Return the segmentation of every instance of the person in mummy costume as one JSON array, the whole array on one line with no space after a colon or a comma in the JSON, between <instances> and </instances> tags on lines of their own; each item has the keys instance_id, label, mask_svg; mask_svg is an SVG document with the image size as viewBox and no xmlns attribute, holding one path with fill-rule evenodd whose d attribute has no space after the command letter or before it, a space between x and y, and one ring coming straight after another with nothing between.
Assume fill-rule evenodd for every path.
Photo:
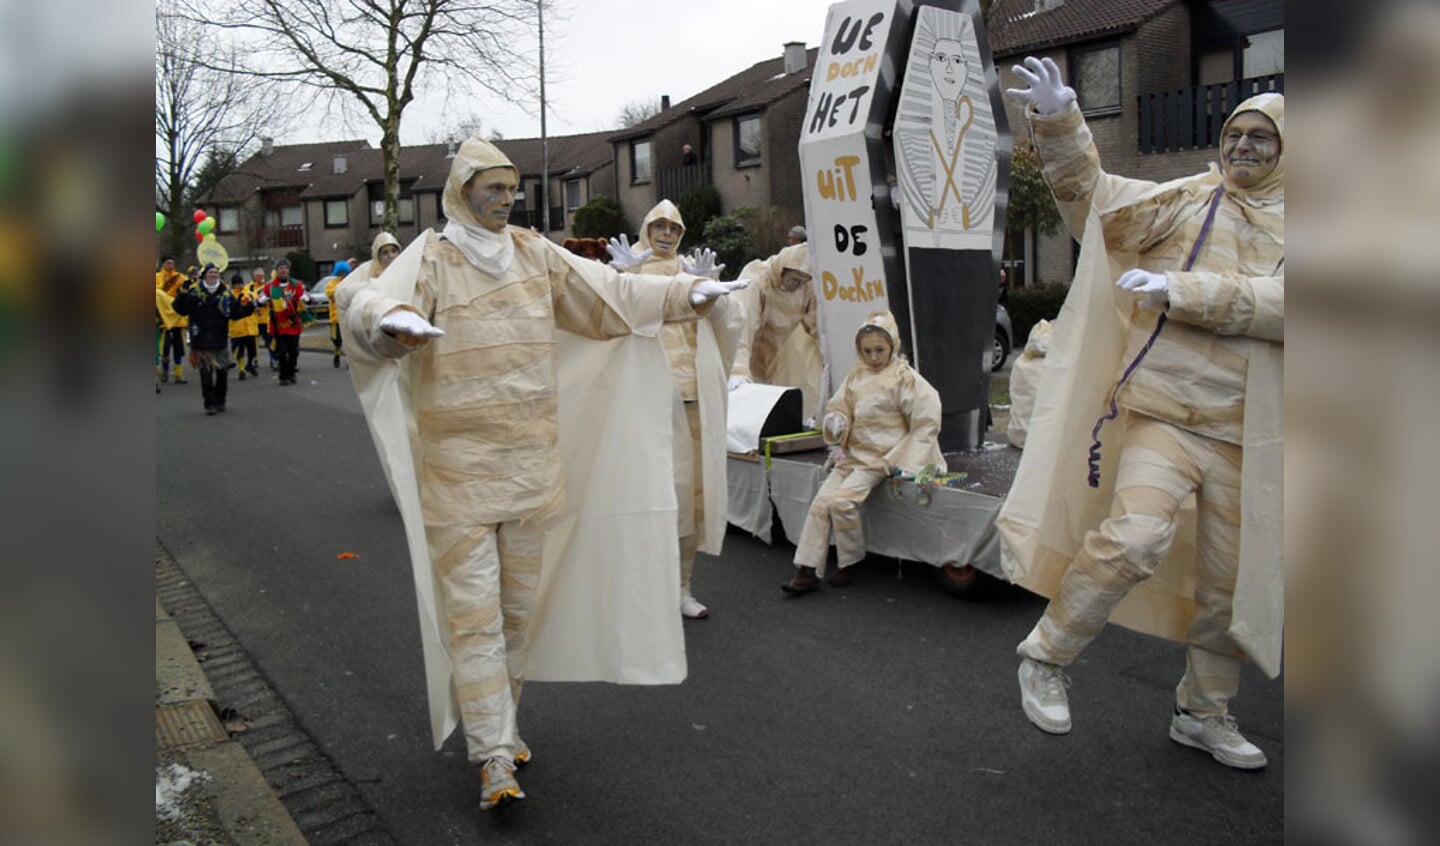
<instances>
[{"instance_id":1,"label":"person in mummy costume","mask_svg":"<svg viewBox=\"0 0 1440 846\"><path fill-rule=\"evenodd\" d=\"M800 388L803 395L803 414L809 425L817 414L821 400L820 381L824 364L818 341L816 292L812 282L808 242L785 247L771 258L749 262L740 277L753 282L739 297L744 306L746 324L742 332L728 384L730 389L752 382Z\"/></svg>"},{"instance_id":2,"label":"person in mummy costume","mask_svg":"<svg viewBox=\"0 0 1440 846\"><path fill-rule=\"evenodd\" d=\"M377 277L357 290L343 312L360 399L405 525L419 604L435 748L461 723L469 760L479 767L482 810L525 798L513 771L533 758L515 723L524 680L676 683L685 677L683 631L680 627L676 525L670 440L673 410L668 392L658 397L652 385L670 376L657 333L662 323L695 321L739 285L683 274L660 277L631 275L573 255L531 230L506 225L519 185L519 172L498 147L472 136L457 151L443 194L444 230L424 232Z\"/></svg>"},{"instance_id":3,"label":"person in mummy costume","mask_svg":"<svg viewBox=\"0 0 1440 846\"><path fill-rule=\"evenodd\" d=\"M855 337L858 360L824 410L823 436L833 449L826 465L833 468L810 505L794 557L795 575L780 587L789 595L801 595L815 591L825 573L832 531L835 539L838 566L828 581L837 588L851 585L853 576L846 570L866 557L860 509L872 489L896 472L912 476L932 464L941 475L947 468L938 444L942 408L938 393L899 353L897 326L889 310L871 314Z\"/></svg>"},{"instance_id":4,"label":"person in mummy costume","mask_svg":"<svg viewBox=\"0 0 1440 846\"><path fill-rule=\"evenodd\" d=\"M1237 769L1265 767L1266 755L1241 734L1227 707L1239 687L1241 659L1248 656L1270 676L1279 674L1283 617L1282 543L1284 295L1284 97L1265 93L1239 103L1221 129L1219 169L1161 184L1115 176L1102 171L1090 130L1053 60L1030 58L1014 70L1029 86L1007 92L1024 101L1044 174L1070 231L1082 243L1076 277L1055 329L1016 480L998 520L1005 566L1012 579L1052 599L1041 620L1018 647L1022 712L1042 731L1061 735L1072 729L1065 669L1110 621L1186 643L1186 662L1169 728L1171 739Z\"/></svg>"},{"instance_id":5,"label":"person in mummy costume","mask_svg":"<svg viewBox=\"0 0 1440 846\"><path fill-rule=\"evenodd\" d=\"M745 318L742 306L725 298L714 303L703 320L664 325L661 336L674 381L677 404L675 434L676 494L679 512L681 587L680 612L688 619L708 618L709 610L694 597L691 586L697 550L719 556L725 534L727 497L725 438L727 403L726 383ZM715 279L724 267L710 250L698 250L686 257L677 252L686 230L678 207L664 199L647 214L641 226L636 248L632 250L624 236L610 242L608 248L615 269L653 275L673 275L682 272Z\"/></svg>"}]
</instances>

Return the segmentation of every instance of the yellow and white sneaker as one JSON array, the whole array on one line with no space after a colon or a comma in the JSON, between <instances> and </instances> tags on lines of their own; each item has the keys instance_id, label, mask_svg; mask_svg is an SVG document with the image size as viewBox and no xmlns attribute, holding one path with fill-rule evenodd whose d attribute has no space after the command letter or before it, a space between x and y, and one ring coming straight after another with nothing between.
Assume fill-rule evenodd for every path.
<instances>
[{"instance_id":1,"label":"yellow and white sneaker","mask_svg":"<svg viewBox=\"0 0 1440 846\"><path fill-rule=\"evenodd\" d=\"M480 772L482 787L481 810L489 810L526 798L514 776L514 764L506 759L495 757L487 760L481 766Z\"/></svg>"}]
</instances>

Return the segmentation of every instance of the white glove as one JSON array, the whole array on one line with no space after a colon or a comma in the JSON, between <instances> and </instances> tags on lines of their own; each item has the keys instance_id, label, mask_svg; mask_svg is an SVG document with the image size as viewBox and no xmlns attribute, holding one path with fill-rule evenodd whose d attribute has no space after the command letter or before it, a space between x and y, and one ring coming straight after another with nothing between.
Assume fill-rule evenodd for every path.
<instances>
[{"instance_id":1,"label":"white glove","mask_svg":"<svg viewBox=\"0 0 1440 846\"><path fill-rule=\"evenodd\" d=\"M257 304L262 306L268 304L269 300L268 296L263 294L259 294L256 299Z\"/></svg>"},{"instance_id":2,"label":"white glove","mask_svg":"<svg viewBox=\"0 0 1440 846\"><path fill-rule=\"evenodd\" d=\"M716 252L707 248L696 248L690 257L680 256L680 262L684 272L713 279L718 279L721 271L725 268L726 264L716 264Z\"/></svg>"},{"instance_id":3,"label":"white glove","mask_svg":"<svg viewBox=\"0 0 1440 846\"><path fill-rule=\"evenodd\" d=\"M813 416L805 418L802 422L802 426L807 430L816 430L816 421Z\"/></svg>"},{"instance_id":4,"label":"white glove","mask_svg":"<svg viewBox=\"0 0 1440 846\"><path fill-rule=\"evenodd\" d=\"M1006 94L1025 101L1043 116L1057 114L1078 98L1074 89L1064 84L1058 66L1052 58L1038 59L1031 55L1023 60L1024 66L1016 65L1012 67L1014 73L1030 85L1024 89L1007 89Z\"/></svg>"},{"instance_id":5,"label":"white glove","mask_svg":"<svg viewBox=\"0 0 1440 846\"><path fill-rule=\"evenodd\" d=\"M1164 308L1168 303L1168 278L1166 274L1151 272L1136 268L1125 272L1116 280L1116 286L1120 289L1144 295L1140 301L1141 307L1149 309Z\"/></svg>"},{"instance_id":6,"label":"white glove","mask_svg":"<svg viewBox=\"0 0 1440 846\"><path fill-rule=\"evenodd\" d=\"M824 426L825 430L833 439L838 440L843 436L848 427L848 420L845 415L839 412L830 412L824 416Z\"/></svg>"},{"instance_id":7,"label":"white glove","mask_svg":"<svg viewBox=\"0 0 1440 846\"><path fill-rule=\"evenodd\" d=\"M735 391L740 386L753 383L751 377L740 375L731 375L727 382L727 391Z\"/></svg>"},{"instance_id":8,"label":"white glove","mask_svg":"<svg viewBox=\"0 0 1440 846\"><path fill-rule=\"evenodd\" d=\"M707 279L703 279L695 284L691 289L689 297L692 306L699 306L749 286L750 281L742 278L731 282L723 282Z\"/></svg>"},{"instance_id":9,"label":"white glove","mask_svg":"<svg viewBox=\"0 0 1440 846\"><path fill-rule=\"evenodd\" d=\"M310 294L306 293L300 296L300 301L307 304L311 302Z\"/></svg>"},{"instance_id":10,"label":"white glove","mask_svg":"<svg viewBox=\"0 0 1440 846\"><path fill-rule=\"evenodd\" d=\"M606 249L612 260L611 264L618 270L627 270L643 262L653 253L650 249L634 252L629 244L627 235L623 234L617 239L612 237L607 244Z\"/></svg>"},{"instance_id":11,"label":"white glove","mask_svg":"<svg viewBox=\"0 0 1440 846\"><path fill-rule=\"evenodd\" d=\"M395 309L382 317L379 325L380 329L388 334L398 336L409 336L414 339L423 340L430 338L444 336L444 332L416 313L405 309Z\"/></svg>"}]
</instances>

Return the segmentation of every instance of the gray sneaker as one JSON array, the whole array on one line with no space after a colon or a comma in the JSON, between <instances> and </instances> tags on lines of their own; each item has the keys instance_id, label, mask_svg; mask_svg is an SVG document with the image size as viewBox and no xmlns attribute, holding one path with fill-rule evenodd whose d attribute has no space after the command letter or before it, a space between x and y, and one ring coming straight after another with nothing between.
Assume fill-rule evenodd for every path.
<instances>
[{"instance_id":1,"label":"gray sneaker","mask_svg":"<svg viewBox=\"0 0 1440 846\"><path fill-rule=\"evenodd\" d=\"M495 757L487 760L482 764L480 772L482 787L481 810L489 810L526 797L514 776L514 764L506 759Z\"/></svg>"},{"instance_id":2,"label":"gray sneaker","mask_svg":"<svg viewBox=\"0 0 1440 846\"><path fill-rule=\"evenodd\" d=\"M1197 716L1177 710L1172 719L1170 730L1170 738L1180 744L1209 752L1215 760L1227 766L1242 769L1257 769L1265 767L1268 763L1264 753L1241 734L1233 717L1227 714Z\"/></svg>"},{"instance_id":3,"label":"gray sneaker","mask_svg":"<svg viewBox=\"0 0 1440 846\"><path fill-rule=\"evenodd\" d=\"M1022 658L1018 673L1023 709L1028 719L1041 730L1053 734L1066 734L1072 729L1066 689L1070 686L1070 680L1059 666L1028 658Z\"/></svg>"}]
</instances>

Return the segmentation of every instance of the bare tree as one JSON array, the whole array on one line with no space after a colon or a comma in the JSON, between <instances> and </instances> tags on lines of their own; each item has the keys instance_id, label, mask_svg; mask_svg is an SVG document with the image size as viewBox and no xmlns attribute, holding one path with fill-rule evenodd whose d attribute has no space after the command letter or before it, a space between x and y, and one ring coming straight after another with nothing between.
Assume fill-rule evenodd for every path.
<instances>
[{"instance_id":1,"label":"bare tree","mask_svg":"<svg viewBox=\"0 0 1440 846\"><path fill-rule=\"evenodd\" d=\"M434 144L448 143L452 141L463 141L468 138L482 134L483 122L481 115L473 114L459 115L445 121L439 128L428 131L426 136L427 143Z\"/></svg>"},{"instance_id":2,"label":"bare tree","mask_svg":"<svg viewBox=\"0 0 1440 846\"><path fill-rule=\"evenodd\" d=\"M172 221L166 237L169 252L180 255L188 249L186 222L192 210L197 177L204 173L212 183L226 175L217 171L235 163L237 153L256 139L265 119L255 94L256 81L213 70L208 64L222 52L203 29L175 14L172 2L161 2L156 9L155 100L155 190L157 207Z\"/></svg>"},{"instance_id":3,"label":"bare tree","mask_svg":"<svg viewBox=\"0 0 1440 846\"><path fill-rule=\"evenodd\" d=\"M616 117L618 128L624 129L638 125L661 111L661 100L657 97L646 100L634 101L625 105Z\"/></svg>"},{"instance_id":4,"label":"bare tree","mask_svg":"<svg viewBox=\"0 0 1440 846\"><path fill-rule=\"evenodd\" d=\"M398 220L400 132L404 110L414 101L418 86L433 84L446 90L452 98L468 97L483 91L523 106L532 100L538 73L524 50L536 29L538 3L552 4L553 0L256 0L250 3L216 4L201 0L177 0L191 20L229 33L244 48L233 62L216 62L217 69L294 86L350 112L357 110L379 127L384 168L384 228L394 230Z\"/></svg>"}]
</instances>

